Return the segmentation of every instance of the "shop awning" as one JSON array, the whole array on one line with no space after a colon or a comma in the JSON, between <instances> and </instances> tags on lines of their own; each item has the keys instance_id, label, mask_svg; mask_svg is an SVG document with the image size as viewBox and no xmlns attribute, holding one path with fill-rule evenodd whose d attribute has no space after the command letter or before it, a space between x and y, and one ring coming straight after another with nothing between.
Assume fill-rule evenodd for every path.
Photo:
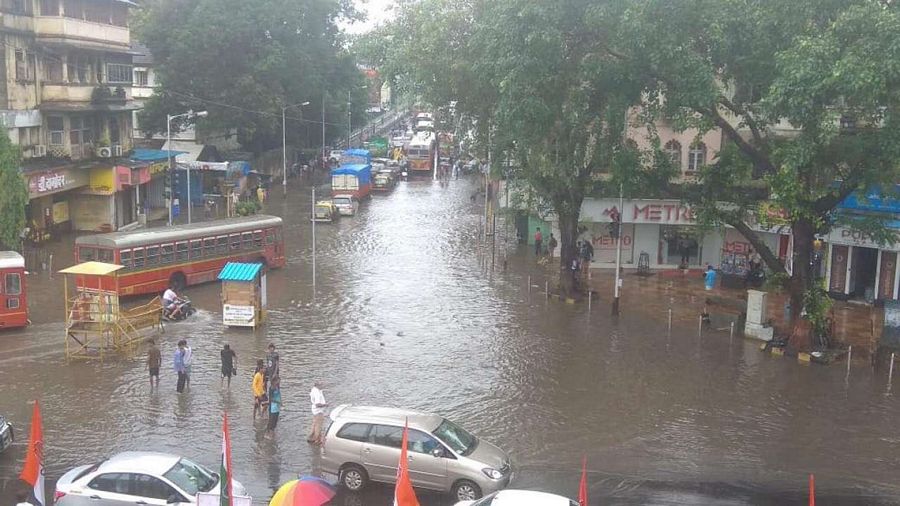
<instances>
[{"instance_id":1,"label":"shop awning","mask_svg":"<svg viewBox=\"0 0 900 506\"><path fill-rule=\"evenodd\" d=\"M170 144L169 140L161 146L161 151L167 151L170 149L174 152L179 152L180 154L175 157L176 161L183 162L196 161L200 156L205 146L201 144L191 141L172 140Z\"/></svg>"},{"instance_id":2,"label":"shop awning","mask_svg":"<svg viewBox=\"0 0 900 506\"><path fill-rule=\"evenodd\" d=\"M176 156L188 153L185 151L172 151L170 152L163 149L155 149L135 148L130 157L131 160L143 162L151 162L167 160L169 156Z\"/></svg>"},{"instance_id":3,"label":"shop awning","mask_svg":"<svg viewBox=\"0 0 900 506\"><path fill-rule=\"evenodd\" d=\"M125 266L94 261L81 263L59 271L59 273L66 274L85 275L102 276L106 276L116 272Z\"/></svg>"},{"instance_id":4,"label":"shop awning","mask_svg":"<svg viewBox=\"0 0 900 506\"><path fill-rule=\"evenodd\" d=\"M222 270L218 275L218 279L224 281L236 281L249 282L255 280L261 270L263 265L260 263L247 263L229 262L224 266Z\"/></svg>"},{"instance_id":5,"label":"shop awning","mask_svg":"<svg viewBox=\"0 0 900 506\"><path fill-rule=\"evenodd\" d=\"M142 107L133 101L127 101L123 103L96 103L81 101L45 101L40 104L39 109L45 112L127 112L141 109Z\"/></svg>"}]
</instances>

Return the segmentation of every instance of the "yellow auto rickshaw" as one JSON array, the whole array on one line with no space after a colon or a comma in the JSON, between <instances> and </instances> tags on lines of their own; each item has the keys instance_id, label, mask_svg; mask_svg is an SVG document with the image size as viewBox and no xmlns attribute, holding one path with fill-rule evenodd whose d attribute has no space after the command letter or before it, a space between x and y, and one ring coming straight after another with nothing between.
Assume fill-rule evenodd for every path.
<instances>
[{"instance_id":1,"label":"yellow auto rickshaw","mask_svg":"<svg viewBox=\"0 0 900 506\"><path fill-rule=\"evenodd\" d=\"M314 210L314 214L311 221L320 222L325 222L330 223L338 219L340 215L337 208L331 200L320 200L322 201L317 201Z\"/></svg>"}]
</instances>

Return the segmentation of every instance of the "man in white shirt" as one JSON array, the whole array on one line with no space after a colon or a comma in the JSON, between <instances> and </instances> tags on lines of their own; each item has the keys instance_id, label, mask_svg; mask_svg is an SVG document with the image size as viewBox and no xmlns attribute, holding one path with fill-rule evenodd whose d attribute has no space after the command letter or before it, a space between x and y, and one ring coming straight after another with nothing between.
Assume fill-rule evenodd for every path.
<instances>
[{"instance_id":1,"label":"man in white shirt","mask_svg":"<svg viewBox=\"0 0 900 506\"><path fill-rule=\"evenodd\" d=\"M178 306L179 298L177 294L171 286L166 289L162 297L164 307L171 312L169 317L174 318L179 314L180 310Z\"/></svg>"},{"instance_id":2,"label":"man in white shirt","mask_svg":"<svg viewBox=\"0 0 900 506\"><path fill-rule=\"evenodd\" d=\"M186 340L183 340L185 345L184 348L183 363L184 363L186 379L186 387L190 389L190 379L192 371L192 348L188 345Z\"/></svg>"},{"instance_id":3,"label":"man in white shirt","mask_svg":"<svg viewBox=\"0 0 900 506\"><path fill-rule=\"evenodd\" d=\"M320 445L323 443L321 434L325 413L325 409L328 405L322 390L323 386L322 381L316 381L310 392L311 411L313 415L313 419L310 433L307 440L310 443Z\"/></svg>"}]
</instances>

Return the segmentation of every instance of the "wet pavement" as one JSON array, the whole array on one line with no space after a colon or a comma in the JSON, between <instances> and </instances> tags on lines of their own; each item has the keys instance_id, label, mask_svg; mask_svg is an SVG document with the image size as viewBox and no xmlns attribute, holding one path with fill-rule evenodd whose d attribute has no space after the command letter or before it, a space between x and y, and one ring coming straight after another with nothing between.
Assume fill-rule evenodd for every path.
<instances>
[{"instance_id":1,"label":"wet pavement","mask_svg":"<svg viewBox=\"0 0 900 506\"><path fill-rule=\"evenodd\" d=\"M305 441L309 420L308 392L314 379L323 379L328 402L400 406L439 412L511 453L517 470L514 486L576 496L582 455L587 455L592 504L797 504L804 500L807 474L816 473L819 504L896 504L898 496L900 400L889 393L885 370L859 366L847 378L844 367L798 366L796 362L761 354L755 344L709 328L698 338L695 309L686 301L673 301L678 311L673 331L667 333L664 294L624 288L622 318L610 319L607 296L593 302L593 310L548 300L541 293L549 269L538 266L525 247L511 247L508 270L487 275L480 268L476 232L483 208L470 200L475 182L454 180L447 188L430 181L413 181L363 204L361 214L332 225L317 225L317 284L312 283L308 189L294 188L286 200L275 190L264 212L284 216L288 266L269 274L270 321L256 332L222 328L218 284L189 288L187 294L202 311L190 321L169 325L162 339L164 366L161 390L150 394L143 358L94 364L64 363L60 280L33 275L31 309L35 324L26 330L0 333L0 411L18 426L20 439L11 451L0 455L0 497L8 498L24 457L30 398L40 398L44 415L46 474L51 481L70 468L125 450L157 450L181 454L217 468L220 449L221 412L230 412L235 475L262 504L278 485L301 474L315 472L313 450ZM249 371L271 341L280 350L284 407L275 439L264 439L262 422L253 423ZM176 396L170 364L175 341L187 337L196 355L191 392ZM225 341L238 353L238 373L230 390L220 388L218 351ZM391 488L377 485L363 495L341 494L336 505L391 505ZM453 505L449 498L422 492L422 505Z\"/></svg>"}]
</instances>

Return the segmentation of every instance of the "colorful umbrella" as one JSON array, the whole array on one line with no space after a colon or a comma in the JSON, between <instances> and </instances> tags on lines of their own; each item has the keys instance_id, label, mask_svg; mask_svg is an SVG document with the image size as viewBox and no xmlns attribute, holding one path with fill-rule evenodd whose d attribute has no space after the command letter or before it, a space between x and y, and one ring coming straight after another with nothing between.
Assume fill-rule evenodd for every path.
<instances>
[{"instance_id":1,"label":"colorful umbrella","mask_svg":"<svg viewBox=\"0 0 900 506\"><path fill-rule=\"evenodd\" d=\"M290 481L281 486L270 501L269 506L322 506L332 499L336 493L334 487L324 479L312 476L301 476L299 479Z\"/></svg>"}]
</instances>

